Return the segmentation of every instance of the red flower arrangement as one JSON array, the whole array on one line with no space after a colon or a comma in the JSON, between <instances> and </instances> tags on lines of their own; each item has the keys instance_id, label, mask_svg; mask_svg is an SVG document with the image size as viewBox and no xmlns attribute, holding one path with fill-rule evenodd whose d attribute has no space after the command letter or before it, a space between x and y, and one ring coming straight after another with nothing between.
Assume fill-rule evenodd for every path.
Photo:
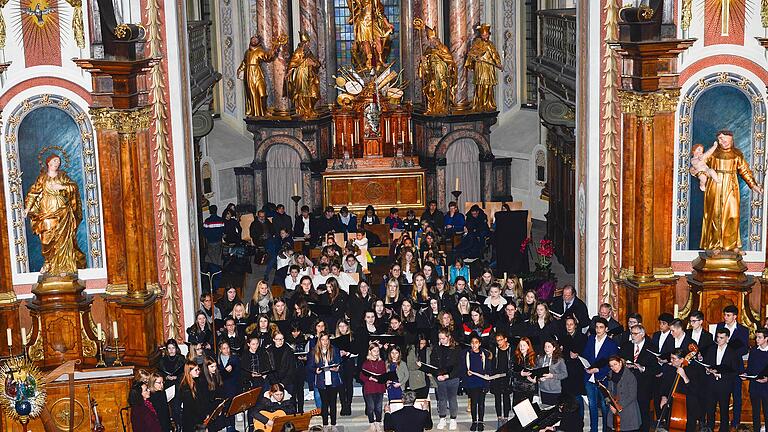
<instances>
[{"instance_id":1,"label":"red flower arrangement","mask_svg":"<svg viewBox=\"0 0 768 432\"><path fill-rule=\"evenodd\" d=\"M537 248L535 249L538 256L536 262L537 267L542 268L548 268L551 264L551 257L554 256L554 249L553 242L548 239L541 239ZM525 254L527 250L532 242L532 238L528 237L523 240L520 246L521 253Z\"/></svg>"}]
</instances>

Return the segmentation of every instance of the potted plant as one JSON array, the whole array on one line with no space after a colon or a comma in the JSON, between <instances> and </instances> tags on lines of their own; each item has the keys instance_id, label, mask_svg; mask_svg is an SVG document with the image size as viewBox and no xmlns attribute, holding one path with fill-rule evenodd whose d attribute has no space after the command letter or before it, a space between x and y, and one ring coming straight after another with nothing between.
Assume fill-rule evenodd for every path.
<instances>
[{"instance_id":1,"label":"potted plant","mask_svg":"<svg viewBox=\"0 0 768 432\"><path fill-rule=\"evenodd\" d=\"M530 255L533 260L535 265L535 269L522 277L525 290L532 289L536 291L538 299L543 300L550 300L554 293L556 286L556 278L552 272L552 258L554 254L554 249L552 241L548 239L541 239L535 249L535 256L531 246L533 240L528 236L521 244L520 249L522 254L528 256Z\"/></svg>"}]
</instances>

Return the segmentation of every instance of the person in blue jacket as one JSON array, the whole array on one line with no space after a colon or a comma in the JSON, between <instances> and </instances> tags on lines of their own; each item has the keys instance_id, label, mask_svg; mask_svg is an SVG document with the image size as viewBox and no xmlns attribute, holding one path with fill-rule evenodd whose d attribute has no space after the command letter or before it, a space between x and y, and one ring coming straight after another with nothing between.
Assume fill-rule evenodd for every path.
<instances>
[{"instance_id":1,"label":"person in blue jacket","mask_svg":"<svg viewBox=\"0 0 768 432\"><path fill-rule=\"evenodd\" d=\"M768 366L768 329L764 328L760 328L755 333L755 338L756 346L750 349L746 372L746 375L757 376L749 381L749 392L752 411L753 431L761 431L761 411L766 424L768 424L768 377L762 376L762 374Z\"/></svg>"},{"instance_id":2,"label":"person in blue jacket","mask_svg":"<svg viewBox=\"0 0 768 432\"><path fill-rule=\"evenodd\" d=\"M582 357L590 364L585 369L585 387L588 399L590 419L590 432L598 432L598 408L600 409L603 419L603 426L602 430L608 430L606 420L608 416L608 409L604 399L601 394L597 382L605 378L609 372L608 359L612 356L618 354L618 346L607 334L608 323L606 319L602 317L598 317L595 321L594 328L595 332L588 339L583 351Z\"/></svg>"},{"instance_id":3,"label":"person in blue jacket","mask_svg":"<svg viewBox=\"0 0 768 432\"><path fill-rule=\"evenodd\" d=\"M465 224L465 215L458 211L458 206L456 202L453 201L449 203L448 209L448 213L444 215L444 238L451 239L454 234L463 232Z\"/></svg>"},{"instance_id":4,"label":"person in blue jacket","mask_svg":"<svg viewBox=\"0 0 768 432\"><path fill-rule=\"evenodd\" d=\"M338 391L342 384L341 377L339 373L341 358L339 350L331 345L329 335L323 331L318 338L318 342L315 346L313 351L308 355L307 364L307 368L314 373L315 385L319 391L322 405L321 414L323 422L323 426L328 426L330 419L330 424L333 432L337 432L336 428Z\"/></svg>"},{"instance_id":5,"label":"person in blue jacket","mask_svg":"<svg viewBox=\"0 0 768 432\"><path fill-rule=\"evenodd\" d=\"M489 387L489 380L481 377L488 374L489 368L491 364L491 353L481 347L481 342L480 338L475 332L470 337L470 348L465 350L462 360L461 366L465 372L462 376L462 384L469 397L471 409L472 423L470 431L484 431L485 395Z\"/></svg>"}]
</instances>

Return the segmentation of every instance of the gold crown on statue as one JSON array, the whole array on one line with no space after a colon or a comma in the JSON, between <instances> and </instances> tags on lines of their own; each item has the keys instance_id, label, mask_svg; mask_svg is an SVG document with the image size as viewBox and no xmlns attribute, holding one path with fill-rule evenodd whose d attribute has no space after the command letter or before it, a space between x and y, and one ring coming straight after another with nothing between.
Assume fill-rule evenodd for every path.
<instances>
[{"instance_id":1,"label":"gold crown on statue","mask_svg":"<svg viewBox=\"0 0 768 432\"><path fill-rule=\"evenodd\" d=\"M481 23L483 24L480 24L475 27L478 32L478 33L482 34L483 33L489 33L490 35L490 25L486 23Z\"/></svg>"}]
</instances>

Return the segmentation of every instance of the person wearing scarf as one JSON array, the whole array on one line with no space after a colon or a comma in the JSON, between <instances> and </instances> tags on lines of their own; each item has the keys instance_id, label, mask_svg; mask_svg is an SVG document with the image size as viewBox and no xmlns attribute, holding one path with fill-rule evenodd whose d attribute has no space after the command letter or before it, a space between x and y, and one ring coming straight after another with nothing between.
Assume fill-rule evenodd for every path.
<instances>
[{"instance_id":1,"label":"person wearing scarf","mask_svg":"<svg viewBox=\"0 0 768 432\"><path fill-rule=\"evenodd\" d=\"M614 423L614 416L619 416L621 425L621 432L629 432L639 430L641 423L641 418L639 406L637 399L637 381L633 373L626 373L625 361L616 355L609 358L608 363L610 370L605 386L622 407L619 413L609 404L608 423L610 429Z\"/></svg>"},{"instance_id":2,"label":"person wearing scarf","mask_svg":"<svg viewBox=\"0 0 768 432\"><path fill-rule=\"evenodd\" d=\"M469 338L470 348L464 353L462 366L466 368L462 378L462 383L464 388L467 392L470 401L472 421L471 431L484 431L484 425L485 395L489 385L489 380L483 378L488 376L492 356L491 353L481 348L481 339L477 334L473 333Z\"/></svg>"},{"instance_id":3,"label":"person wearing scarf","mask_svg":"<svg viewBox=\"0 0 768 432\"><path fill-rule=\"evenodd\" d=\"M131 423L134 429L144 432L162 432L162 428L156 411L149 399L150 395L150 391L145 383L137 382L133 384L129 394L128 401L131 408Z\"/></svg>"}]
</instances>

